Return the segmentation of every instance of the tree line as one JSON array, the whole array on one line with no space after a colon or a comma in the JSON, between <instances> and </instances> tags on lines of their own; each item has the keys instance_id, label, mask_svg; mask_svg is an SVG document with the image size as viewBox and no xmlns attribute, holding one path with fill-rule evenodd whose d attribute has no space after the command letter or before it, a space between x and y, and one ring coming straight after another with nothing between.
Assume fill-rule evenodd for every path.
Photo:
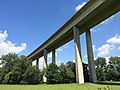
<instances>
[{"instance_id":1,"label":"tree line","mask_svg":"<svg viewBox=\"0 0 120 90\"><path fill-rule=\"evenodd\" d=\"M120 81L120 57L110 57L108 60L108 61L103 57L99 57L95 60L95 64L97 79L99 81ZM75 75L76 77L75 72L75 63L70 61L65 64L62 63L59 67L56 65L50 64L47 70L46 78L47 77L48 79L47 80L48 82L46 83L75 83L75 77L76 79ZM85 82L89 82L89 72L88 65L83 63L84 79Z\"/></svg>"},{"instance_id":2,"label":"tree line","mask_svg":"<svg viewBox=\"0 0 120 90\"><path fill-rule=\"evenodd\" d=\"M47 69L46 71L47 83L50 84L57 84L55 83L60 84L71 83L75 83L76 81L76 76L75 67L75 63L71 61L68 62L64 64L65 63L61 63L61 64L62 65L58 66L54 64L50 64ZM87 83L89 80L88 70L87 66L88 68L87 64L84 64L83 62L84 72L84 76L85 78L84 79Z\"/></svg>"},{"instance_id":3,"label":"tree line","mask_svg":"<svg viewBox=\"0 0 120 90\"><path fill-rule=\"evenodd\" d=\"M103 57L98 57L95 61L96 68L97 80L100 81L120 81L120 57L110 57L108 61Z\"/></svg>"},{"instance_id":4,"label":"tree line","mask_svg":"<svg viewBox=\"0 0 120 90\"><path fill-rule=\"evenodd\" d=\"M3 66L1 67L0 68L0 84L40 84L44 83L43 80L43 76L44 74L47 78L47 84L58 84L63 83L61 84L68 83L75 83L76 81L75 64L74 62L70 61L64 64L65 63L61 63L60 67L54 64L51 64L47 66L47 69L41 70L36 66L32 66L30 62L27 60L26 56L17 56L19 55L12 53L8 53L10 54L4 55L0 58L2 61L0 64ZM119 81L120 79L120 57L110 57L109 61L107 62L106 63L106 59L102 57L100 57L95 60L97 79L99 81L108 81L112 80L113 81ZM89 72L88 65L83 63L83 67L84 75L85 79L83 79L87 82L89 82Z\"/></svg>"}]
</instances>

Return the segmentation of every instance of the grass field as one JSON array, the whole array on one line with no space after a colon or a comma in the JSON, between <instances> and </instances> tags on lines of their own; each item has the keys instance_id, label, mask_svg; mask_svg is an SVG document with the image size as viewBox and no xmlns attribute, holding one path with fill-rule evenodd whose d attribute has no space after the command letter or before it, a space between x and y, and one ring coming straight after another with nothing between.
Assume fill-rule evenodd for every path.
<instances>
[{"instance_id":1,"label":"grass field","mask_svg":"<svg viewBox=\"0 0 120 90\"><path fill-rule=\"evenodd\" d=\"M42 85L44 84L40 85L0 85L0 90L120 90L120 83L115 83L111 82L113 83L104 83L94 84L90 83L80 84L82 85L78 84L62 84L48 85ZM108 89L108 85L109 87L111 89Z\"/></svg>"}]
</instances>

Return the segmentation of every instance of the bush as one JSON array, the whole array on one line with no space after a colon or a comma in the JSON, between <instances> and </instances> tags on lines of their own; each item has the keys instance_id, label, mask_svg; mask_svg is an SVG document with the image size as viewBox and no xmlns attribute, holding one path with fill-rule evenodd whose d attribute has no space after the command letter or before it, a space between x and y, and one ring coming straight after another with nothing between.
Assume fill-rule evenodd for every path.
<instances>
[{"instance_id":1,"label":"bush","mask_svg":"<svg viewBox=\"0 0 120 90\"><path fill-rule=\"evenodd\" d=\"M42 78L42 74L38 68L39 67L33 66L29 66L26 71L23 75L24 78L22 82L21 80L21 84L23 81L23 83L30 84L38 84L43 82Z\"/></svg>"},{"instance_id":2,"label":"bush","mask_svg":"<svg viewBox=\"0 0 120 90\"><path fill-rule=\"evenodd\" d=\"M75 64L72 62L70 61L65 64L62 63L59 67L60 74L61 78L61 83L75 83Z\"/></svg>"},{"instance_id":3,"label":"bush","mask_svg":"<svg viewBox=\"0 0 120 90\"><path fill-rule=\"evenodd\" d=\"M50 84L56 84L60 83L61 79L60 77L59 70L58 66L54 64L50 64L47 69L46 71L47 83Z\"/></svg>"},{"instance_id":4,"label":"bush","mask_svg":"<svg viewBox=\"0 0 120 90\"><path fill-rule=\"evenodd\" d=\"M2 82L5 76L5 72L1 67L0 70L0 84L2 84Z\"/></svg>"}]
</instances>

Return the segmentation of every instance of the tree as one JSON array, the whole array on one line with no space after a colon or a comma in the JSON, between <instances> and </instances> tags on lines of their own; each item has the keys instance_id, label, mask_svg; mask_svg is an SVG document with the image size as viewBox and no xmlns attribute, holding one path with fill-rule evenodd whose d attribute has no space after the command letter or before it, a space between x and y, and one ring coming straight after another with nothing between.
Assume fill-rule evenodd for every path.
<instances>
[{"instance_id":1,"label":"tree","mask_svg":"<svg viewBox=\"0 0 120 90\"><path fill-rule=\"evenodd\" d=\"M95 65L98 67L102 68L106 67L106 59L103 57L98 57L95 61Z\"/></svg>"},{"instance_id":2,"label":"tree","mask_svg":"<svg viewBox=\"0 0 120 90\"><path fill-rule=\"evenodd\" d=\"M97 78L99 81L104 81L106 77L105 78L105 73L106 63L106 59L102 57L98 57L95 61L96 68Z\"/></svg>"},{"instance_id":3,"label":"tree","mask_svg":"<svg viewBox=\"0 0 120 90\"><path fill-rule=\"evenodd\" d=\"M96 66L97 79L100 81L106 80L111 81L109 80L115 81L119 81L120 79L120 57L111 57L110 56L109 61L106 65L106 61L105 58L104 58L98 57L100 58L97 58L95 62Z\"/></svg>"},{"instance_id":4,"label":"tree","mask_svg":"<svg viewBox=\"0 0 120 90\"><path fill-rule=\"evenodd\" d=\"M15 63L17 63L18 60L20 60L17 54L11 53L10 53L6 55L2 55L2 58L1 56L0 60L2 60L2 64L1 62L2 66L2 68L4 68L8 70L8 72L11 70Z\"/></svg>"},{"instance_id":5,"label":"tree","mask_svg":"<svg viewBox=\"0 0 120 90\"><path fill-rule=\"evenodd\" d=\"M61 83L75 83L75 63L71 61L70 61L65 64L61 63L61 66L60 64L59 68L61 79Z\"/></svg>"},{"instance_id":6,"label":"tree","mask_svg":"<svg viewBox=\"0 0 120 90\"><path fill-rule=\"evenodd\" d=\"M5 74L5 72L1 67L0 69L0 83L1 85L4 78Z\"/></svg>"},{"instance_id":7,"label":"tree","mask_svg":"<svg viewBox=\"0 0 120 90\"><path fill-rule=\"evenodd\" d=\"M24 79L23 80L24 83L29 84L38 84L42 82L43 82L42 79L42 74L38 68L37 66L28 66L25 73L23 75Z\"/></svg>"},{"instance_id":8,"label":"tree","mask_svg":"<svg viewBox=\"0 0 120 90\"><path fill-rule=\"evenodd\" d=\"M61 83L69 83L69 81L66 73L67 71L67 66L65 64L61 63L61 65L59 67L61 79Z\"/></svg>"},{"instance_id":9,"label":"tree","mask_svg":"<svg viewBox=\"0 0 120 90\"><path fill-rule=\"evenodd\" d=\"M2 81L0 82L4 83L14 83L16 80L14 80L14 82L13 81L12 79L16 76L18 75L13 76L15 75L12 74L18 73L14 71L13 68L15 63L18 63L16 62L20 60L20 59L17 54L12 53L8 53L10 54L4 55L0 58L1 61L2 59L2 64L1 62L2 66L2 70L4 74L4 77L2 77Z\"/></svg>"},{"instance_id":10,"label":"tree","mask_svg":"<svg viewBox=\"0 0 120 90\"><path fill-rule=\"evenodd\" d=\"M76 76L75 67L75 63L71 61L70 61L65 64L61 63L61 64L58 68L58 66L54 64L50 64L47 69L46 75L47 79L47 83L49 84L64 83L75 83L76 81ZM84 73L85 81L89 81L88 69L86 68L89 67L85 64L83 64L84 69Z\"/></svg>"},{"instance_id":11,"label":"tree","mask_svg":"<svg viewBox=\"0 0 120 90\"><path fill-rule=\"evenodd\" d=\"M53 64L50 64L47 68L46 73L47 83L50 84L56 84L60 83L61 79L60 77L59 70L58 66L52 63Z\"/></svg>"},{"instance_id":12,"label":"tree","mask_svg":"<svg viewBox=\"0 0 120 90\"><path fill-rule=\"evenodd\" d=\"M37 84L42 82L42 76L43 78L42 73L37 67L31 65L29 61L27 60L26 56L20 56L20 57L16 54L12 53L8 53L10 54L4 55L2 56L0 60L2 60L2 68L0 68L0 83L7 84Z\"/></svg>"},{"instance_id":13,"label":"tree","mask_svg":"<svg viewBox=\"0 0 120 90\"><path fill-rule=\"evenodd\" d=\"M120 57L110 57L109 60L108 64L106 68L106 79L108 80L119 81L120 79Z\"/></svg>"}]
</instances>

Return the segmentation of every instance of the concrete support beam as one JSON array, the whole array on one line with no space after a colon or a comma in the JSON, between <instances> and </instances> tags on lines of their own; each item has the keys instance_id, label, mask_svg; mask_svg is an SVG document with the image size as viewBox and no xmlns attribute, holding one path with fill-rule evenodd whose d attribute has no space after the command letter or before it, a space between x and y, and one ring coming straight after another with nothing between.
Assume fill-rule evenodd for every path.
<instances>
[{"instance_id":1,"label":"concrete support beam","mask_svg":"<svg viewBox=\"0 0 120 90\"><path fill-rule=\"evenodd\" d=\"M87 48L88 62L89 68L90 78L90 82L92 82L96 83L97 82L96 73L94 59L92 46L92 42L90 30L87 30L86 33L86 40Z\"/></svg>"},{"instance_id":2,"label":"concrete support beam","mask_svg":"<svg viewBox=\"0 0 120 90\"><path fill-rule=\"evenodd\" d=\"M79 29L75 26L73 27L74 35L74 41L75 55L75 60L76 74L76 83L80 84L84 83L84 79L83 70L82 60L81 55L80 40L79 35Z\"/></svg>"},{"instance_id":3,"label":"concrete support beam","mask_svg":"<svg viewBox=\"0 0 120 90\"><path fill-rule=\"evenodd\" d=\"M32 64L33 60L31 58L29 61L32 66Z\"/></svg>"},{"instance_id":4,"label":"concrete support beam","mask_svg":"<svg viewBox=\"0 0 120 90\"><path fill-rule=\"evenodd\" d=\"M55 64L56 64L56 59L55 50L56 49L52 50L52 63Z\"/></svg>"},{"instance_id":5,"label":"concrete support beam","mask_svg":"<svg viewBox=\"0 0 120 90\"><path fill-rule=\"evenodd\" d=\"M44 71L47 67L47 49L44 49L44 56L43 67ZM43 77L43 81L46 83L47 82L47 78L45 77L46 73L44 73Z\"/></svg>"},{"instance_id":6,"label":"concrete support beam","mask_svg":"<svg viewBox=\"0 0 120 90\"><path fill-rule=\"evenodd\" d=\"M44 49L44 60L46 65L45 68L47 67L47 49Z\"/></svg>"},{"instance_id":7,"label":"concrete support beam","mask_svg":"<svg viewBox=\"0 0 120 90\"><path fill-rule=\"evenodd\" d=\"M37 58L36 62L36 66L39 67L39 58Z\"/></svg>"}]
</instances>

